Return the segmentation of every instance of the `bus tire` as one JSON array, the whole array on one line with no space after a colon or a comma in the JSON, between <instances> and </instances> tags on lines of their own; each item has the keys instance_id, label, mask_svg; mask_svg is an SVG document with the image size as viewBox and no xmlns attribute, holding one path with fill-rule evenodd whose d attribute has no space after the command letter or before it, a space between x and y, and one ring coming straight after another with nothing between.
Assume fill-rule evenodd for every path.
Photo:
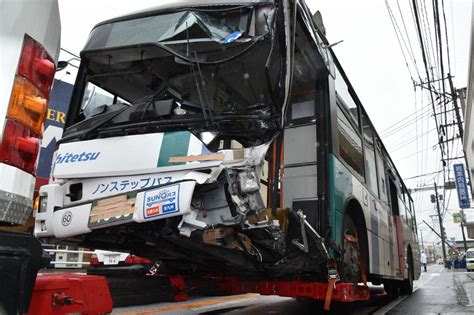
<instances>
[{"instance_id":1,"label":"bus tire","mask_svg":"<svg viewBox=\"0 0 474 315\"><path fill-rule=\"evenodd\" d=\"M395 298L399 296L399 286L396 282L390 281L386 281L388 282L384 282L384 289L387 294L388 297L391 298Z\"/></svg>"},{"instance_id":2,"label":"bus tire","mask_svg":"<svg viewBox=\"0 0 474 315\"><path fill-rule=\"evenodd\" d=\"M410 251L408 258L407 279L403 281L400 287L400 290L402 294L404 294L411 295L413 291L413 265L412 260L411 253Z\"/></svg>"},{"instance_id":3,"label":"bus tire","mask_svg":"<svg viewBox=\"0 0 474 315\"><path fill-rule=\"evenodd\" d=\"M346 214L344 218L343 251L343 256L341 278L343 282L357 283L361 281L360 269L359 262L359 248L356 243L346 240L346 234L358 239L357 229L350 215Z\"/></svg>"}]
</instances>

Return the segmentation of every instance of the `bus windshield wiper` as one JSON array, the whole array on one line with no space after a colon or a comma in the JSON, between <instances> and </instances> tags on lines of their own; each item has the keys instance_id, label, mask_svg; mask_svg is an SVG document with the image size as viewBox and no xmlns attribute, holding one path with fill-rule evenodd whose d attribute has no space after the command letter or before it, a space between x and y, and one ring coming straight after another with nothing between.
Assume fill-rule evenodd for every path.
<instances>
[{"instance_id":1,"label":"bus windshield wiper","mask_svg":"<svg viewBox=\"0 0 474 315\"><path fill-rule=\"evenodd\" d=\"M206 127L209 127L209 123L207 115L208 106L208 102L207 93L205 93L205 84L199 63L189 62L189 65L192 71L198 94L199 100L204 118ZM189 61L190 55L190 46L189 29L186 21L186 37L187 41L186 48L186 56ZM212 125L213 121L213 117L211 112L209 108L209 115ZM197 66L199 75L200 82L198 81L196 68ZM195 60L198 60L196 51L194 51ZM202 91L200 90L202 86ZM204 95L204 99L203 97L202 93Z\"/></svg>"},{"instance_id":2,"label":"bus windshield wiper","mask_svg":"<svg viewBox=\"0 0 474 315\"><path fill-rule=\"evenodd\" d=\"M125 111L131 108L129 107L125 107L122 109L117 111L117 113L111 116L103 121L92 127L86 130L86 131L79 136L80 140L87 140L89 136L90 135L98 129L118 116Z\"/></svg>"},{"instance_id":3,"label":"bus windshield wiper","mask_svg":"<svg viewBox=\"0 0 474 315\"><path fill-rule=\"evenodd\" d=\"M198 62L196 65L192 64L190 65L192 70L197 90L202 109L202 112L205 120L206 126L207 127L209 127L209 123L207 114L209 114L209 116L211 124L213 124L213 115L208 102L207 93L205 93L205 84L202 73ZM194 53L196 60L197 58L197 54L195 50ZM199 83L197 74L199 74L199 78L200 82ZM195 66L197 67L198 71L196 71ZM203 97L202 93L203 95L204 93L204 99Z\"/></svg>"},{"instance_id":4,"label":"bus windshield wiper","mask_svg":"<svg viewBox=\"0 0 474 315\"><path fill-rule=\"evenodd\" d=\"M120 110L118 110L116 114L112 115L106 119L94 126L88 129L83 133L79 136L80 140L87 140L91 134L99 129L127 110L129 110L134 107L126 107ZM141 110L143 111L141 119L143 119L144 116L146 112L152 103L154 107L155 106L154 102L158 99L163 96L163 95L167 90L167 85L164 85L157 93L152 96L148 102L148 104Z\"/></svg>"}]
</instances>

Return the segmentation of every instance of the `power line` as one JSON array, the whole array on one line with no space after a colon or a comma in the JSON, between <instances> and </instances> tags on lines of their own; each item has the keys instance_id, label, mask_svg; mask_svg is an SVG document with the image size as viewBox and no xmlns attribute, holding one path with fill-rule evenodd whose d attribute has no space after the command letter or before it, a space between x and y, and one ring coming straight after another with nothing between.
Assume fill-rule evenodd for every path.
<instances>
[{"instance_id":1,"label":"power line","mask_svg":"<svg viewBox=\"0 0 474 315\"><path fill-rule=\"evenodd\" d=\"M416 136L395 145L393 146L396 147L390 150L391 152L392 153L401 149L405 147L406 145L415 142L418 138L437 130L434 128L420 135L420 137Z\"/></svg>"},{"instance_id":2,"label":"power line","mask_svg":"<svg viewBox=\"0 0 474 315\"><path fill-rule=\"evenodd\" d=\"M406 120L412 117L422 110L424 110L430 106L430 104L427 105L423 107L418 110L415 110L415 112L409 114L398 121L389 126L381 131L380 134L388 133L390 129L394 128L396 126L401 123L406 122Z\"/></svg>"},{"instance_id":3,"label":"power line","mask_svg":"<svg viewBox=\"0 0 474 315\"><path fill-rule=\"evenodd\" d=\"M425 70L427 77L428 81L430 81L430 77L428 68L428 64L426 56L425 48L424 47L422 34L421 30L419 17L418 12L418 8L416 0L412 0L413 4L416 21L417 30L420 44L420 47L422 52L423 62L425 66ZM431 89L429 94L430 94L435 123L436 125L436 129L439 135L440 128L439 130L438 122L436 116L436 112L434 104L434 98ZM444 153L443 145L440 142L440 149L443 157Z\"/></svg>"},{"instance_id":4,"label":"power line","mask_svg":"<svg viewBox=\"0 0 474 315\"><path fill-rule=\"evenodd\" d=\"M415 155L418 155L420 153L430 150L430 149L434 151L436 149L436 145L434 146L427 147L421 150L417 151L416 152L403 157L397 159L397 161L400 161L411 157Z\"/></svg>"},{"instance_id":5,"label":"power line","mask_svg":"<svg viewBox=\"0 0 474 315\"><path fill-rule=\"evenodd\" d=\"M451 72L451 65L449 49L448 33L446 19L444 3L444 0L441 0L442 5L442 9L444 24L445 33L446 47L448 62L448 70L450 74Z\"/></svg>"},{"instance_id":6,"label":"power line","mask_svg":"<svg viewBox=\"0 0 474 315\"><path fill-rule=\"evenodd\" d=\"M407 29L403 15L399 4L399 1L397 0L397 5L398 9L402 22L405 32L410 49L411 53L411 57L415 67L417 74L421 81L421 77L420 74L418 70L418 66L416 62L416 60L413 49Z\"/></svg>"},{"instance_id":7,"label":"power line","mask_svg":"<svg viewBox=\"0 0 474 315\"><path fill-rule=\"evenodd\" d=\"M432 172L424 174L422 174L406 178L402 179L405 181L406 180L414 179L422 177L424 177L435 174L438 174L442 172L442 170L440 170L438 171Z\"/></svg>"},{"instance_id":8,"label":"power line","mask_svg":"<svg viewBox=\"0 0 474 315\"><path fill-rule=\"evenodd\" d=\"M73 56L80 59L80 56L74 53L73 53L69 50L65 48L63 48L61 47L60 49Z\"/></svg>"},{"instance_id":9,"label":"power line","mask_svg":"<svg viewBox=\"0 0 474 315\"><path fill-rule=\"evenodd\" d=\"M400 30L394 16L392 11L388 2L388 0L385 1L390 18L393 27L395 32L398 43L399 43L400 49L402 53L404 61L410 75L411 80L414 81L406 56L401 42L403 41L404 44L407 49L407 46L404 40L404 38L400 31ZM400 32L400 37L399 35Z\"/></svg>"},{"instance_id":10,"label":"power line","mask_svg":"<svg viewBox=\"0 0 474 315\"><path fill-rule=\"evenodd\" d=\"M405 121L402 125L400 125L393 129L385 133L381 134L381 137L387 138L405 129L405 127L406 127L422 119L430 116L431 112L431 111L429 108L428 110L422 113L418 116L416 116L410 119Z\"/></svg>"}]
</instances>

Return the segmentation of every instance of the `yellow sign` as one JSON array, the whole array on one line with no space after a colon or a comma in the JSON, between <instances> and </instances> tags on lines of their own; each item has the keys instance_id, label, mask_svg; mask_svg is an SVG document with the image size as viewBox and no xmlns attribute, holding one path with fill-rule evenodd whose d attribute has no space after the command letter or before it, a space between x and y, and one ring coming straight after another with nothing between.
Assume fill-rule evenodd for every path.
<instances>
[{"instance_id":1,"label":"yellow sign","mask_svg":"<svg viewBox=\"0 0 474 315\"><path fill-rule=\"evenodd\" d=\"M64 124L65 122L65 113L54 109L48 109L47 114L47 119L50 120L62 123Z\"/></svg>"}]
</instances>

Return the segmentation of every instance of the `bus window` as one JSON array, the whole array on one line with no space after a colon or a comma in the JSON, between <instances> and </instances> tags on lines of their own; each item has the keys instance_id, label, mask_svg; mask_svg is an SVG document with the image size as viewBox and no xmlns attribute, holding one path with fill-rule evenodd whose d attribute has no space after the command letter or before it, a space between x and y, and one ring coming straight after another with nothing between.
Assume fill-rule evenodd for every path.
<instances>
[{"instance_id":1,"label":"bus window","mask_svg":"<svg viewBox=\"0 0 474 315\"><path fill-rule=\"evenodd\" d=\"M407 207L407 220L408 226L411 228L409 229L413 229L413 218L410 210Z\"/></svg>"},{"instance_id":2,"label":"bus window","mask_svg":"<svg viewBox=\"0 0 474 315\"><path fill-rule=\"evenodd\" d=\"M376 152L376 157L377 171L379 190L379 196L380 200L386 203L388 202L387 186L385 170L384 163L383 155L382 154L379 147L377 145Z\"/></svg>"},{"instance_id":3,"label":"bus window","mask_svg":"<svg viewBox=\"0 0 474 315\"><path fill-rule=\"evenodd\" d=\"M315 99L322 90L318 91L316 86L318 70L322 66L318 61L316 57L318 53L311 39L305 34L299 22L297 23L296 30L294 63L290 110L290 124L307 123L315 120Z\"/></svg>"},{"instance_id":4,"label":"bus window","mask_svg":"<svg viewBox=\"0 0 474 315\"><path fill-rule=\"evenodd\" d=\"M406 188L402 185L400 185L400 190L402 191L403 197L402 195L403 200L405 203L406 204L407 204L407 200L408 200L406 195L407 193Z\"/></svg>"},{"instance_id":5,"label":"bus window","mask_svg":"<svg viewBox=\"0 0 474 315\"><path fill-rule=\"evenodd\" d=\"M412 214L412 229L417 235L417 229L416 214L414 208L413 200L412 200L410 196L409 200L410 210Z\"/></svg>"},{"instance_id":6,"label":"bus window","mask_svg":"<svg viewBox=\"0 0 474 315\"><path fill-rule=\"evenodd\" d=\"M102 105L111 105L117 103L117 101L121 103L128 104L126 101L110 93L98 86L90 82L88 82L85 90L81 108L83 113L84 117L88 118L92 116L94 109Z\"/></svg>"},{"instance_id":7,"label":"bus window","mask_svg":"<svg viewBox=\"0 0 474 315\"><path fill-rule=\"evenodd\" d=\"M339 107L337 107L338 132L339 138L339 153L342 159L358 174L362 177L364 177L364 165L362 153L362 143L359 134Z\"/></svg>"},{"instance_id":8,"label":"bus window","mask_svg":"<svg viewBox=\"0 0 474 315\"><path fill-rule=\"evenodd\" d=\"M407 210L403 201L401 195L398 196L398 201L400 216L401 221L405 220L408 224L407 217Z\"/></svg>"},{"instance_id":9,"label":"bus window","mask_svg":"<svg viewBox=\"0 0 474 315\"><path fill-rule=\"evenodd\" d=\"M366 114L362 112L362 125L364 140L364 146L365 168L366 181L370 190L378 197L377 172L375 158L375 148L373 139L373 128Z\"/></svg>"},{"instance_id":10,"label":"bus window","mask_svg":"<svg viewBox=\"0 0 474 315\"><path fill-rule=\"evenodd\" d=\"M359 126L358 111L358 107L356 103L350 93L348 86L345 81L341 73L336 66L336 71L335 86L337 94L342 100L341 105L343 105L347 111L351 114L353 122L355 122L357 126Z\"/></svg>"}]
</instances>

